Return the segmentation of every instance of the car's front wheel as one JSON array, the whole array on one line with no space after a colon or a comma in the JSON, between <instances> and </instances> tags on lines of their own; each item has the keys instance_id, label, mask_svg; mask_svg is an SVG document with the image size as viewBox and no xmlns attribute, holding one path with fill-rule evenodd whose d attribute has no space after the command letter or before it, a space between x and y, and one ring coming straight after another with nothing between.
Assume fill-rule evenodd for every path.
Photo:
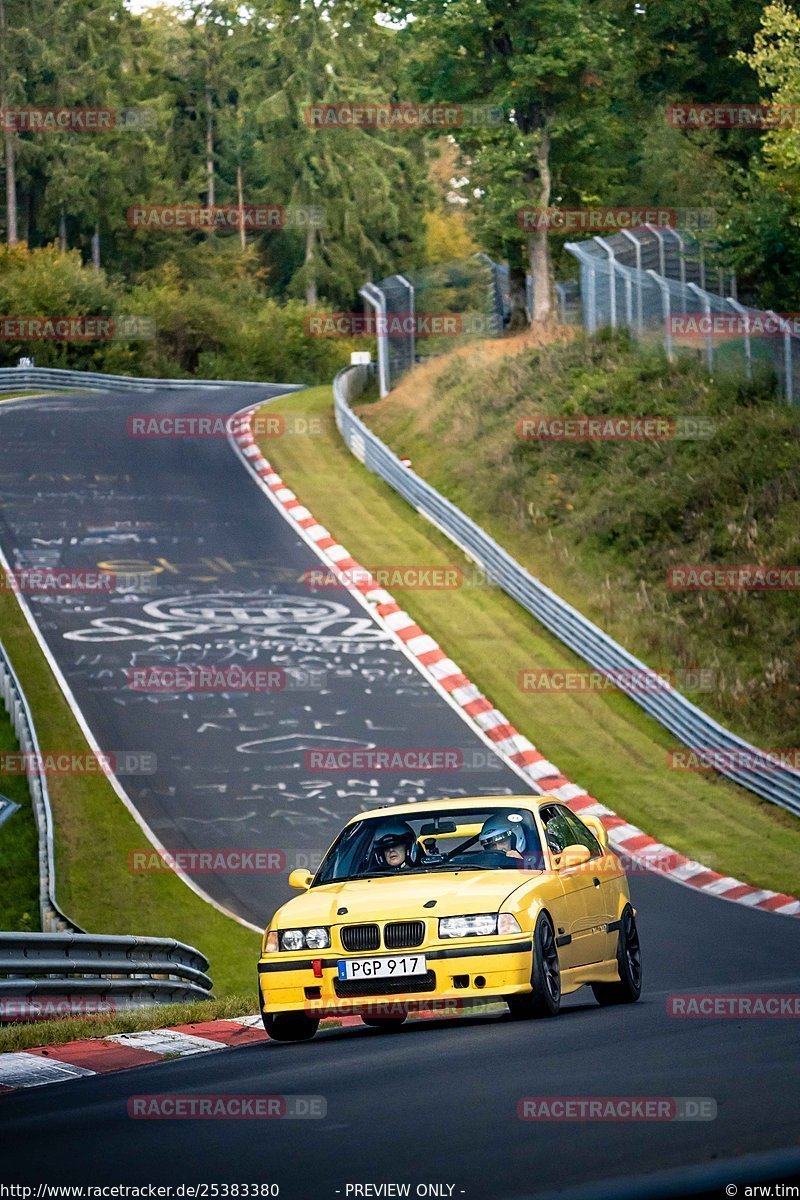
<instances>
[{"instance_id":1,"label":"car's front wheel","mask_svg":"<svg viewBox=\"0 0 800 1200\"><path fill-rule=\"evenodd\" d=\"M406 1019L405 1015L394 1017L379 1017L362 1015L361 1020L367 1026L383 1030L387 1032L398 1030L402 1026Z\"/></svg>"},{"instance_id":2,"label":"car's front wheel","mask_svg":"<svg viewBox=\"0 0 800 1200\"><path fill-rule=\"evenodd\" d=\"M549 916L542 911L537 919L533 937L533 957L530 993L508 997L507 1001L511 1015L515 1019L523 1019L556 1016L560 1010L561 992L560 968L554 930Z\"/></svg>"},{"instance_id":3,"label":"car's front wheel","mask_svg":"<svg viewBox=\"0 0 800 1200\"><path fill-rule=\"evenodd\" d=\"M621 918L617 954L617 962L620 979L618 983L599 983L591 985L596 1001L603 1006L632 1003L640 998L642 986L642 973L640 944L633 909L628 905L624 910Z\"/></svg>"},{"instance_id":4,"label":"car's front wheel","mask_svg":"<svg viewBox=\"0 0 800 1200\"><path fill-rule=\"evenodd\" d=\"M273 1040L282 1042L303 1041L310 1040L316 1034L319 1024L319 1019L309 1017L302 1013L269 1014L262 1011L262 1019L267 1035Z\"/></svg>"}]
</instances>

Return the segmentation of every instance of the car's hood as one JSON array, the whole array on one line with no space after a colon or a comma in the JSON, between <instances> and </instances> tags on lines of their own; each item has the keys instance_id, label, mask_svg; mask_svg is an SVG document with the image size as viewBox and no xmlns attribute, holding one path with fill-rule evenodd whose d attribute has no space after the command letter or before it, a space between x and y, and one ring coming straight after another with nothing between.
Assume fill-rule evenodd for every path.
<instances>
[{"instance_id":1,"label":"car's hood","mask_svg":"<svg viewBox=\"0 0 800 1200\"><path fill-rule=\"evenodd\" d=\"M438 917L474 913L498 911L505 900L524 883L539 876L512 868L508 870L443 872L381 877L317 886L290 901L276 913L276 923L282 927L326 925L434 916ZM435 906L423 907L431 901L435 901Z\"/></svg>"}]
</instances>

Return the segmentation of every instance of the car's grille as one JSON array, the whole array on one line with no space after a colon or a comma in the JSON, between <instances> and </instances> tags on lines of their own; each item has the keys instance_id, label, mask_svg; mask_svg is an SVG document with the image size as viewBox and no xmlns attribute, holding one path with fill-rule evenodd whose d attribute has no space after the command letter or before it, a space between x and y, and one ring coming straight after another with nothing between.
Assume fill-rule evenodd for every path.
<instances>
[{"instance_id":1,"label":"car's grille","mask_svg":"<svg viewBox=\"0 0 800 1200\"><path fill-rule=\"evenodd\" d=\"M392 949L417 947L422 944L425 934L424 921L400 921L387 924L384 929L384 943L386 947Z\"/></svg>"},{"instance_id":2,"label":"car's grille","mask_svg":"<svg viewBox=\"0 0 800 1200\"><path fill-rule=\"evenodd\" d=\"M436 984L434 971L430 970L425 974L420 976L363 980L334 980L334 988L337 998L348 998L372 995L390 995L434 991Z\"/></svg>"},{"instance_id":3,"label":"car's grille","mask_svg":"<svg viewBox=\"0 0 800 1200\"><path fill-rule=\"evenodd\" d=\"M380 942L380 936L377 924L368 924L364 925L344 926L341 931L342 946L348 951L365 951L378 949Z\"/></svg>"}]
</instances>

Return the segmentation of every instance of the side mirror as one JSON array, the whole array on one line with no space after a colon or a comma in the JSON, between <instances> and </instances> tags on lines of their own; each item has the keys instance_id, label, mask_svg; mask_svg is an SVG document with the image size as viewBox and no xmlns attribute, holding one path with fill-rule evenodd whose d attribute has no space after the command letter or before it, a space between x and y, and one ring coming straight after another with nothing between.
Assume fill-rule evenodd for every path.
<instances>
[{"instance_id":1,"label":"side mirror","mask_svg":"<svg viewBox=\"0 0 800 1200\"><path fill-rule=\"evenodd\" d=\"M559 856L556 856L555 861L556 869L560 871L581 866L589 861L592 856L588 847L577 844L572 844L564 849Z\"/></svg>"},{"instance_id":2,"label":"side mirror","mask_svg":"<svg viewBox=\"0 0 800 1200\"><path fill-rule=\"evenodd\" d=\"M296 868L289 874L288 881L289 885L292 889L301 891L308 890L313 880L313 875L303 868Z\"/></svg>"},{"instance_id":3,"label":"side mirror","mask_svg":"<svg viewBox=\"0 0 800 1200\"><path fill-rule=\"evenodd\" d=\"M587 816L579 819L587 826L597 839L604 851L607 850L609 842L608 836L608 832L599 817L595 816Z\"/></svg>"}]
</instances>

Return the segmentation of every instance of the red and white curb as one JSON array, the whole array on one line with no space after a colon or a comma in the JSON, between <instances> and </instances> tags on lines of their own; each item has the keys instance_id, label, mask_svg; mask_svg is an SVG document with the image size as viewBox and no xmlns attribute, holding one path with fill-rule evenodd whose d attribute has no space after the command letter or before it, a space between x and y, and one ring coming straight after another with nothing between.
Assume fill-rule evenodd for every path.
<instances>
[{"instance_id":1,"label":"red and white curb","mask_svg":"<svg viewBox=\"0 0 800 1200\"><path fill-rule=\"evenodd\" d=\"M759 888L722 875L659 842L618 815L567 778L523 735L519 733L445 652L318 521L287 486L262 453L252 432L251 422L258 405L253 405L237 414L242 419L231 443L266 495L332 572L342 572L341 583L397 642L435 688L509 767L516 771L538 794L547 793L564 802L577 814L598 816L607 829L612 848L630 861L704 893L764 911L800 917L800 899Z\"/></svg>"},{"instance_id":2,"label":"red and white curb","mask_svg":"<svg viewBox=\"0 0 800 1200\"><path fill-rule=\"evenodd\" d=\"M0 1094L95 1075L116 1072L192 1055L270 1041L263 1028L260 1016L245 1016L236 1018L79 1040L56 1046L30 1048L22 1051L0 1054ZM457 1009L454 1013L443 1009L421 1010L408 1013L409 1021L470 1017L469 1009ZM363 1025L360 1016L350 1013L322 1019L321 1029L331 1029ZM507 1009L503 1002L486 1002L475 1006L474 1016L499 1015Z\"/></svg>"}]
</instances>

